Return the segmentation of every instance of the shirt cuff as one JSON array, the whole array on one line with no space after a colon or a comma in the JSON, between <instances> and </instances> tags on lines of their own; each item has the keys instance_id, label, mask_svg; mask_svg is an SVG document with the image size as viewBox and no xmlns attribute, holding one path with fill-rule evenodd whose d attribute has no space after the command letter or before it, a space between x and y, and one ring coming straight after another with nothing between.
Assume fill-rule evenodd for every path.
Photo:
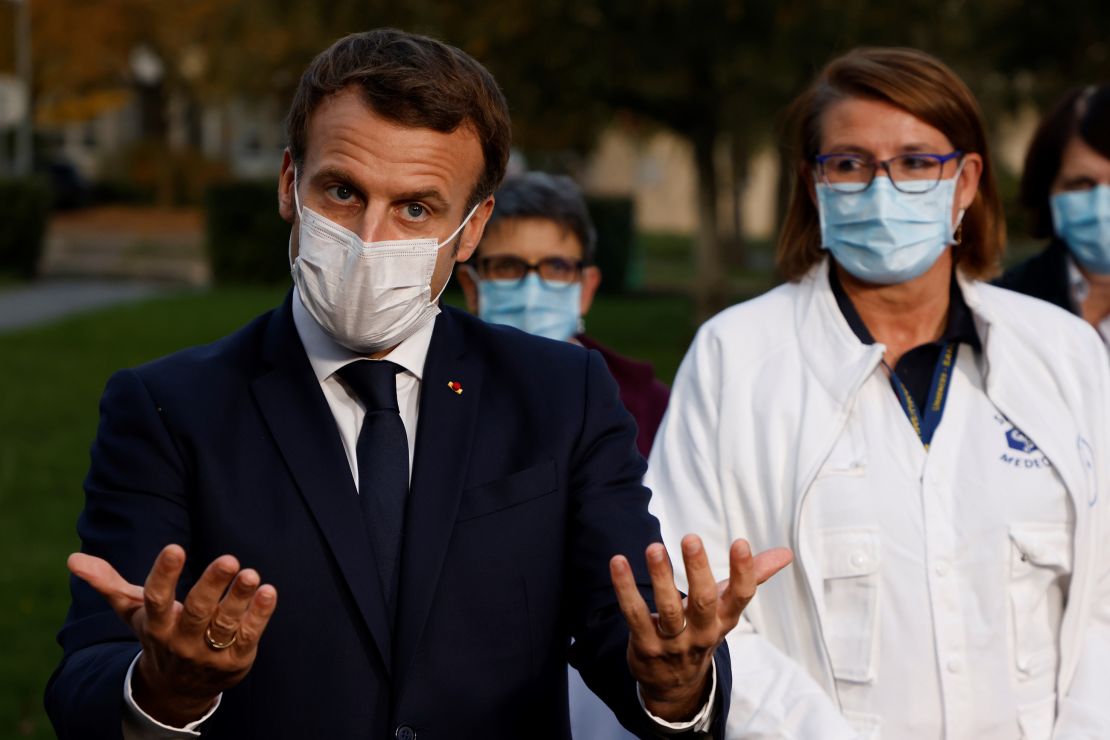
<instances>
[{"instance_id":1,"label":"shirt cuff","mask_svg":"<svg viewBox=\"0 0 1110 740\"><path fill-rule=\"evenodd\" d=\"M701 732L708 732L711 728L715 716L714 707L717 686L716 663L714 659L711 664L711 684L708 699L699 712L693 719L683 722L669 722L654 715L647 709L637 683L637 697L644 711L657 727L661 734L675 734L692 731Z\"/></svg>"},{"instance_id":2,"label":"shirt cuff","mask_svg":"<svg viewBox=\"0 0 1110 740\"><path fill-rule=\"evenodd\" d=\"M201 733L197 728L214 714L222 700L222 693L218 695L212 708L199 719L189 723L184 728L177 728L166 725L152 718L137 705L132 695L132 674L141 654L141 650L130 665L126 675L123 696L125 704L122 726L123 740L176 740L180 738L199 737Z\"/></svg>"}]
</instances>

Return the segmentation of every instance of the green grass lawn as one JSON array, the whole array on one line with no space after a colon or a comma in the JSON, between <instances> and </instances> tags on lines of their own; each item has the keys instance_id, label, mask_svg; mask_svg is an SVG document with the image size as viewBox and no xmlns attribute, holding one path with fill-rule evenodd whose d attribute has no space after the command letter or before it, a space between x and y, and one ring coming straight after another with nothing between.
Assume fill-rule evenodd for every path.
<instances>
[{"instance_id":1,"label":"green grass lawn","mask_svg":"<svg viewBox=\"0 0 1110 740\"><path fill-rule=\"evenodd\" d=\"M104 384L114 370L146 361L184 347L219 338L280 301L284 290L223 288L204 293L188 293L100 311L41 328L0 335L0 387L5 389L0 398L0 558L0 634L3 656L0 662L0 737L53 737L42 707L42 690L61 653L53 639L69 605L65 556L78 547L74 523L84 500L81 487L97 422L97 403ZM693 333L690 302L683 297L600 297L588 319L589 334L620 351L653 362L660 377L670 382ZM460 294L448 293L448 300L458 303Z\"/></svg>"},{"instance_id":2,"label":"green grass lawn","mask_svg":"<svg viewBox=\"0 0 1110 740\"><path fill-rule=\"evenodd\" d=\"M0 633L4 655L0 663L0 737L53 737L41 705L43 687L61 652L53 639L69 605L65 556L76 548L75 520L82 504L81 483L88 465L88 450L97 425L97 402L106 379L115 369L140 363L182 347L215 339L281 298L281 290L238 290L186 295L106 310L30 331L0 335L0 387L5 388L0 400L0 563Z\"/></svg>"},{"instance_id":3,"label":"green grass lawn","mask_svg":"<svg viewBox=\"0 0 1110 740\"><path fill-rule=\"evenodd\" d=\"M637 236L639 286L649 290L662 290L676 292L688 292L695 280L695 269L693 260L694 238L687 235L660 233L642 233ZM744 245L745 254L742 260L728 244L721 244L725 284L729 294L735 297L756 295L772 287L775 282L773 271L773 244L765 239L747 239Z\"/></svg>"}]
</instances>

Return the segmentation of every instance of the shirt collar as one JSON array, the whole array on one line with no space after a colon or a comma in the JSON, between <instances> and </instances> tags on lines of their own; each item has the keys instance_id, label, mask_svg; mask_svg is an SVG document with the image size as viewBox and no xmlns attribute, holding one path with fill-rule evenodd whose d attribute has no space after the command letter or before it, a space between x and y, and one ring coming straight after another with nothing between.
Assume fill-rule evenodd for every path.
<instances>
[{"instance_id":1,"label":"shirt collar","mask_svg":"<svg viewBox=\"0 0 1110 740\"><path fill-rule=\"evenodd\" d=\"M1080 315L1082 306L1090 292L1090 284L1073 257L1069 253L1067 257L1068 285L1070 298L1075 312ZM1110 347L1110 315L1101 321L1096 328L1106 344Z\"/></svg>"},{"instance_id":2,"label":"shirt collar","mask_svg":"<svg viewBox=\"0 0 1110 740\"><path fill-rule=\"evenodd\" d=\"M1069 293L1074 307L1079 308L1089 295L1090 289L1088 281L1079 268L1074 258L1070 253L1067 256L1067 266Z\"/></svg>"},{"instance_id":3,"label":"shirt collar","mask_svg":"<svg viewBox=\"0 0 1110 740\"><path fill-rule=\"evenodd\" d=\"M317 380L322 383L341 368L354 361L365 357L341 345L325 332L304 306L298 291L294 286L292 310L294 324ZM416 332L404 340L390 352L386 359L398 365L418 380L422 380L423 371L435 325L435 321L430 321Z\"/></svg>"},{"instance_id":4,"label":"shirt collar","mask_svg":"<svg viewBox=\"0 0 1110 740\"><path fill-rule=\"evenodd\" d=\"M981 349L981 345L972 314L964 298L953 270L950 286L950 295L948 315L945 331L936 343L956 342L969 344L977 351ZM830 261L828 272L830 286L840 310L853 332L863 344L874 345L875 341L841 284L835 264Z\"/></svg>"}]
</instances>

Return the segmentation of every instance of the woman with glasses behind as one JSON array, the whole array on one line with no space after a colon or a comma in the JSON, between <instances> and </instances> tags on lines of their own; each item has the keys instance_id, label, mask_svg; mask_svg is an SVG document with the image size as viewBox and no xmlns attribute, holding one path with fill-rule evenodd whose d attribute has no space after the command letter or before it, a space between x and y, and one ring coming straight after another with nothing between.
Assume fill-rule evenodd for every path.
<instances>
[{"instance_id":1,"label":"woman with glasses behind","mask_svg":"<svg viewBox=\"0 0 1110 740\"><path fill-rule=\"evenodd\" d=\"M651 366L619 355L584 334L584 322L602 277L595 263L596 233L580 189L569 177L529 172L507 178L495 195L495 207L477 251L467 264L459 266L458 275L470 310L489 322L503 324L559 341L572 341L600 352L619 387L621 401L635 419L638 428L637 445L642 455L647 456L669 398L669 389L655 377ZM619 724L611 710L590 691L577 671L568 667L571 730L574 737L589 740L631 740L634 736Z\"/></svg>"},{"instance_id":2,"label":"woman with glasses behind","mask_svg":"<svg viewBox=\"0 0 1110 740\"><path fill-rule=\"evenodd\" d=\"M1074 90L1063 97L1040 123L1027 154L1021 185L1021 201L1030 216L1030 233L1035 237L1053 239L1042 252L1007 270L998 284L1053 303L1082 317L1096 328L1110 347L1110 84Z\"/></svg>"},{"instance_id":3,"label":"woman with glasses behind","mask_svg":"<svg viewBox=\"0 0 1110 740\"><path fill-rule=\"evenodd\" d=\"M756 549L787 544L796 552L796 567L763 587L728 640L734 672L729 735L738 738L881 738L901 740L995 740L1110 737L1110 490L1110 362L1091 327L1048 304L982 283L997 267L1004 243L1001 213L980 111L968 87L936 58L908 49L859 49L831 62L793 106L797 176L778 246L778 264L788 283L722 313L701 328L679 371L647 476L668 546L690 531L703 532L711 565L719 568L722 545L743 534Z\"/></svg>"},{"instance_id":4,"label":"woman with glasses behind","mask_svg":"<svg viewBox=\"0 0 1110 740\"><path fill-rule=\"evenodd\" d=\"M580 189L569 177L533 171L508 177L496 193L494 210L479 246L468 263L460 266L457 274L470 310L489 322L508 325L524 331L560 341L572 341L601 353L620 390L621 400L638 425L637 447L646 458L668 401L669 389L655 377L650 364L621 356L585 334L585 320L603 276L594 259L597 246L596 232Z\"/></svg>"}]
</instances>

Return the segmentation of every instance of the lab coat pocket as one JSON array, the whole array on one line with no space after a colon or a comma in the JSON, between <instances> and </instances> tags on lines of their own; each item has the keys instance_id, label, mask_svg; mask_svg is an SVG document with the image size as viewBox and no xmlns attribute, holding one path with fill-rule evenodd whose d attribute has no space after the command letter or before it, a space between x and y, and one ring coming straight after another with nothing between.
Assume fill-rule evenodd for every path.
<instances>
[{"instance_id":1,"label":"lab coat pocket","mask_svg":"<svg viewBox=\"0 0 1110 740\"><path fill-rule=\"evenodd\" d=\"M823 530L821 534L821 570L823 578L823 594L822 627L835 679L857 683L872 683L876 678L878 658L879 583L881 558L880 535L876 528L839 528Z\"/></svg>"},{"instance_id":2,"label":"lab coat pocket","mask_svg":"<svg viewBox=\"0 0 1110 740\"><path fill-rule=\"evenodd\" d=\"M1012 615L1012 637L1018 680L1026 680L1055 670L1059 630L1072 558L1069 527L1065 524L1031 523L1012 525L1010 529L1010 596Z\"/></svg>"}]
</instances>

